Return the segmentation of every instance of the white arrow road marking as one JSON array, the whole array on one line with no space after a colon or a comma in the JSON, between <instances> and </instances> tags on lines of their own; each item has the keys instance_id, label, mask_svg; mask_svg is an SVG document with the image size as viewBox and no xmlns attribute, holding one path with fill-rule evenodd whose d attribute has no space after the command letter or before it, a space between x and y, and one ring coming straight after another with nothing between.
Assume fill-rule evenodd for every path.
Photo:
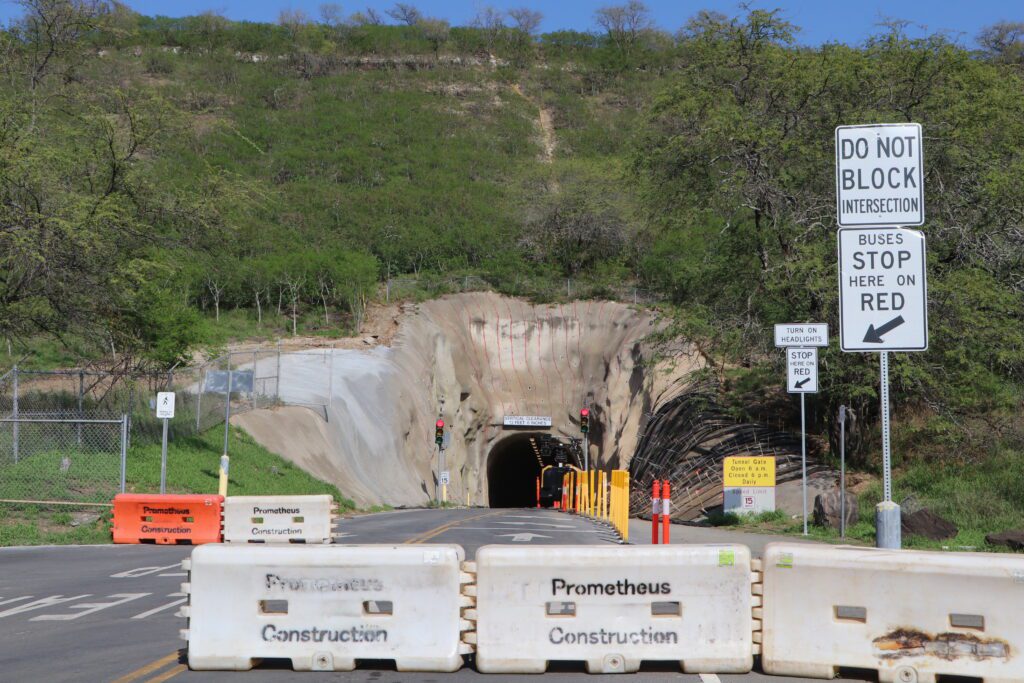
<instances>
[{"instance_id":1,"label":"white arrow road marking","mask_svg":"<svg viewBox=\"0 0 1024 683\"><path fill-rule=\"evenodd\" d=\"M35 616L30 620L35 621L68 621L112 607L143 597L150 595L152 593L133 593L129 594L115 594L107 597L120 599L113 602L101 603L83 603L70 606L69 608L82 611L75 614L56 614Z\"/></svg>"},{"instance_id":2,"label":"white arrow road marking","mask_svg":"<svg viewBox=\"0 0 1024 683\"><path fill-rule=\"evenodd\" d=\"M170 565L158 567L142 567L129 570L111 575L111 578L134 578L144 576L171 569L180 569L181 563L177 562Z\"/></svg>"},{"instance_id":3,"label":"white arrow road marking","mask_svg":"<svg viewBox=\"0 0 1024 683\"><path fill-rule=\"evenodd\" d=\"M0 612L0 618L14 615L33 610L52 606L71 601L89 597L92 594L84 594L65 598L60 595L55 595L39 599L31 603L29 603Z\"/></svg>"},{"instance_id":4,"label":"white arrow road marking","mask_svg":"<svg viewBox=\"0 0 1024 683\"><path fill-rule=\"evenodd\" d=\"M699 674L699 677L703 683L720 683L720 680L718 676L714 674Z\"/></svg>"},{"instance_id":5,"label":"white arrow road marking","mask_svg":"<svg viewBox=\"0 0 1024 683\"><path fill-rule=\"evenodd\" d=\"M552 538L548 536L526 532L527 533L505 534L499 535L499 537L512 537L512 542L531 542L533 538Z\"/></svg>"},{"instance_id":6,"label":"white arrow road marking","mask_svg":"<svg viewBox=\"0 0 1024 683\"><path fill-rule=\"evenodd\" d=\"M159 577L176 577L187 576L187 572L173 572L171 573L162 573L157 576Z\"/></svg>"},{"instance_id":7,"label":"white arrow road marking","mask_svg":"<svg viewBox=\"0 0 1024 683\"><path fill-rule=\"evenodd\" d=\"M30 596L25 596L21 597L8 599L9 600L0 601L0 606L24 600L30 599L34 596L28 595Z\"/></svg>"},{"instance_id":8,"label":"white arrow road marking","mask_svg":"<svg viewBox=\"0 0 1024 683\"><path fill-rule=\"evenodd\" d=\"M356 534L345 532L341 532L337 533L334 533L333 536L334 539L349 537L356 536Z\"/></svg>"},{"instance_id":9,"label":"white arrow road marking","mask_svg":"<svg viewBox=\"0 0 1024 683\"><path fill-rule=\"evenodd\" d=\"M175 606L185 602L188 597L182 597L179 599L174 601L131 617L133 619L143 619L161 611ZM170 597L183 596L186 594L179 592L167 595Z\"/></svg>"}]
</instances>

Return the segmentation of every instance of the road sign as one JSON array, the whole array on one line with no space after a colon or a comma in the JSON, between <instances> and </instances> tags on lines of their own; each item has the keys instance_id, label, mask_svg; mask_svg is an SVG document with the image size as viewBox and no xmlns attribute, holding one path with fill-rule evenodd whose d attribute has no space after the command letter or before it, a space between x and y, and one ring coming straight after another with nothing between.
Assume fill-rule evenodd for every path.
<instances>
[{"instance_id":1,"label":"road sign","mask_svg":"<svg viewBox=\"0 0 1024 683\"><path fill-rule=\"evenodd\" d=\"M776 462L774 456L731 456L724 459L723 468L723 486L728 487L774 487L776 483Z\"/></svg>"},{"instance_id":2,"label":"road sign","mask_svg":"<svg viewBox=\"0 0 1024 683\"><path fill-rule=\"evenodd\" d=\"M837 222L840 227L888 226L892 225L919 226L924 224L923 155L921 125L916 123L839 126L835 130L836 158Z\"/></svg>"},{"instance_id":3,"label":"road sign","mask_svg":"<svg viewBox=\"0 0 1024 683\"><path fill-rule=\"evenodd\" d=\"M175 392L158 392L156 407L156 417L159 419L170 419L174 417L175 407Z\"/></svg>"},{"instance_id":4,"label":"road sign","mask_svg":"<svg viewBox=\"0 0 1024 683\"><path fill-rule=\"evenodd\" d=\"M774 325L775 347L795 347L799 346L806 347L814 346L828 347L828 325L823 323L809 323L805 324L795 323L786 323Z\"/></svg>"},{"instance_id":5,"label":"road sign","mask_svg":"<svg viewBox=\"0 0 1024 683\"><path fill-rule=\"evenodd\" d=\"M922 351L928 348L926 263L925 236L919 231L890 227L863 229L842 229L838 231L840 295L840 337L842 350L849 352L903 351Z\"/></svg>"},{"instance_id":6,"label":"road sign","mask_svg":"<svg viewBox=\"0 0 1024 683\"><path fill-rule=\"evenodd\" d=\"M533 416L511 415L505 415L503 419L503 426L508 427L552 427L552 418L549 416Z\"/></svg>"},{"instance_id":7,"label":"road sign","mask_svg":"<svg viewBox=\"0 0 1024 683\"><path fill-rule=\"evenodd\" d=\"M817 359L818 353L817 348L787 348L787 387L789 393L818 393L818 368Z\"/></svg>"},{"instance_id":8,"label":"road sign","mask_svg":"<svg viewBox=\"0 0 1024 683\"><path fill-rule=\"evenodd\" d=\"M449 471L440 471L439 478L439 483L443 485L449 485L450 481Z\"/></svg>"}]
</instances>

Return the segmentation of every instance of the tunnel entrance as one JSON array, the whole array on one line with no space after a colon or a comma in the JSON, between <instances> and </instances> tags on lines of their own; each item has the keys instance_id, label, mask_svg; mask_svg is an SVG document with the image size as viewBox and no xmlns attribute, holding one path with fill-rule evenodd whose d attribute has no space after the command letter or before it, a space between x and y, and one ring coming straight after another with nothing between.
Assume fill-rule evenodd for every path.
<instances>
[{"instance_id":1,"label":"tunnel entrance","mask_svg":"<svg viewBox=\"0 0 1024 683\"><path fill-rule=\"evenodd\" d=\"M525 432L505 437L494 445L488 456L487 465L488 497L490 508L536 507L536 481L541 472L541 466L530 440L541 436L534 432Z\"/></svg>"}]
</instances>

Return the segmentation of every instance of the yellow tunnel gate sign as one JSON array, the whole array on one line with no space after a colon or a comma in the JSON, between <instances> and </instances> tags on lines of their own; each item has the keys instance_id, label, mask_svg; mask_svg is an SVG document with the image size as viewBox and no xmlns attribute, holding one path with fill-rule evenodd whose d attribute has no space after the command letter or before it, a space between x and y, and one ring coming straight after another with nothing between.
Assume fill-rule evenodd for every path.
<instances>
[{"instance_id":1,"label":"yellow tunnel gate sign","mask_svg":"<svg viewBox=\"0 0 1024 683\"><path fill-rule=\"evenodd\" d=\"M723 471L723 484L725 488L740 487L774 487L776 483L776 468L775 458L771 456L762 457L748 456L725 457Z\"/></svg>"}]
</instances>

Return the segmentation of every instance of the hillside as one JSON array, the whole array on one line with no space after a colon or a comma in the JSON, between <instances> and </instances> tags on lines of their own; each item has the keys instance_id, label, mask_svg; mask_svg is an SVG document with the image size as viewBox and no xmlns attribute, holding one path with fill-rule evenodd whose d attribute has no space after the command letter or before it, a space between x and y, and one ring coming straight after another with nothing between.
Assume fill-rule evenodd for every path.
<instances>
[{"instance_id":1,"label":"hillside","mask_svg":"<svg viewBox=\"0 0 1024 683\"><path fill-rule=\"evenodd\" d=\"M213 14L179 19L141 17L120 8L54 0L31 5L24 20L1 32L5 77L0 84L0 326L9 362L115 365L123 371L157 373L233 338L357 333L367 302L392 296L427 298L469 286L522 296L539 303L578 297L631 300L638 289L673 321L661 336L693 340L713 363L734 416L789 427L799 423L781 388L782 354L771 348L771 324L802 319L837 323L832 131L837 124L914 120L924 126L932 329L929 352L895 357L893 373L899 465L950 468L950 477L996 455L1019 471L1024 433L1021 415L1024 369L1024 67L1018 42L973 52L941 35L913 39L895 22L862 45L800 46L794 28L773 12L753 11L733 18L702 12L673 36L646 26L609 26L607 32L534 34L529 25L454 27L432 20L391 27L362 19L284 17L279 25L230 22ZM822 352L823 388L810 402L814 454L834 458L837 408L845 403L857 417L848 451L857 468L878 469L877 364L873 356L841 353L835 344ZM67 31L45 32L49 19L66 22Z\"/></svg>"}]
</instances>

